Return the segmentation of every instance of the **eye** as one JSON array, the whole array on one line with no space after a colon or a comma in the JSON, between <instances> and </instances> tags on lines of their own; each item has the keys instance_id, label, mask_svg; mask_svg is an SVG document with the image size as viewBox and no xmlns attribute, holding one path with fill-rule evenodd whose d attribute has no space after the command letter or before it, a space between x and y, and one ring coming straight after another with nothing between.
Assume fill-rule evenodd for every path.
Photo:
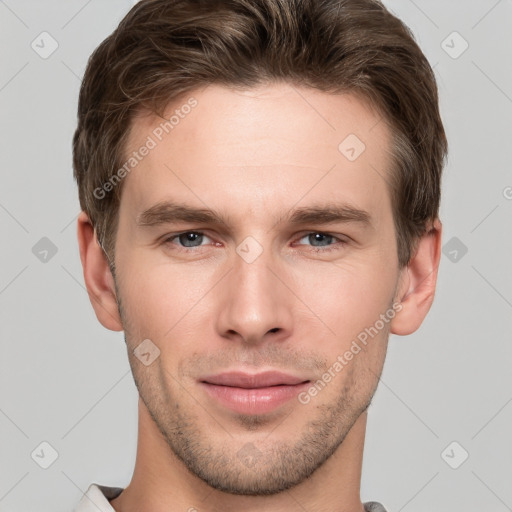
<instances>
[{"instance_id":1,"label":"eye","mask_svg":"<svg viewBox=\"0 0 512 512\"><path fill-rule=\"evenodd\" d=\"M177 246L178 250L185 248L191 248L200 247L203 240L208 237L201 232L195 231L188 231L186 232L179 233L170 236L164 240L164 244L172 245ZM178 243L172 244L176 239Z\"/></svg>"},{"instance_id":2,"label":"eye","mask_svg":"<svg viewBox=\"0 0 512 512\"><path fill-rule=\"evenodd\" d=\"M305 239L312 244L313 251L318 252L326 252L340 248L347 243L346 240L344 240L327 233L317 232L310 232L301 238L299 241ZM338 243L328 243L334 241ZM298 245L304 245L303 243Z\"/></svg>"},{"instance_id":3,"label":"eye","mask_svg":"<svg viewBox=\"0 0 512 512\"><path fill-rule=\"evenodd\" d=\"M209 243L201 243L207 240L213 241L201 231L187 231L168 236L163 242L165 245L170 246L173 250L191 252L186 249L193 249L201 247ZM327 252L341 248L346 245L347 241L330 234L321 232L309 232L299 239L299 245L308 245L300 242L306 239L311 246L311 251L316 252Z\"/></svg>"}]
</instances>

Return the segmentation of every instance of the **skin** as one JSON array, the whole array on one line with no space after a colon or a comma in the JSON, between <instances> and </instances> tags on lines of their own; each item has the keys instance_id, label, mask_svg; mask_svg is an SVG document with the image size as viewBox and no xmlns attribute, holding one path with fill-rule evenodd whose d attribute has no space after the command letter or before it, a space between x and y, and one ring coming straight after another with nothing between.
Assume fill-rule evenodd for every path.
<instances>
[{"instance_id":1,"label":"skin","mask_svg":"<svg viewBox=\"0 0 512 512\"><path fill-rule=\"evenodd\" d=\"M169 106L169 115L192 95L199 104L124 178L116 243L115 280L86 213L78 218L78 239L86 286L99 322L109 330L124 331L130 365L139 391L139 426L136 465L130 485L111 504L117 512L238 511L268 511L363 512L359 491L367 412L384 365L389 334L409 335L420 326L434 298L441 243L441 224L437 219L424 236L408 266L399 270L391 201L387 183L390 170L390 130L382 118L352 94L334 95L281 83L241 91L210 85ZM359 335L397 303L402 308L307 405L293 399L268 414L238 414L222 406L203 391L197 380L203 376L238 369L253 373L276 369L316 382ZM152 205L168 199L222 213L226 223L218 225L178 222L149 227L137 225L137 216ZM328 203L348 204L369 214L370 224L352 221L294 226L277 220L295 208ZM126 153L139 148L163 119L147 114L133 120ZM356 134L366 145L365 151L352 163L337 148L348 134ZM258 241L263 252L250 264L235 251L248 235ZM160 355L147 367L134 354L134 349L147 338L160 350ZM187 244L187 236L165 242L171 235L199 231L205 236ZM256 454L252 466L242 455L246 449Z\"/></svg>"}]
</instances>

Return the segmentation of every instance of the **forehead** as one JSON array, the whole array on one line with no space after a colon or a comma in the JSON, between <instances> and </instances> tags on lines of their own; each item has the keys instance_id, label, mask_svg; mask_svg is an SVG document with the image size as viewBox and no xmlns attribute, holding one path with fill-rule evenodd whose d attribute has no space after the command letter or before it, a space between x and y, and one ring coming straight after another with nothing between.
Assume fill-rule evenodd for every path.
<instances>
[{"instance_id":1,"label":"forehead","mask_svg":"<svg viewBox=\"0 0 512 512\"><path fill-rule=\"evenodd\" d=\"M128 174L123 185L123 195L132 207L139 210L159 201L174 190L180 197L184 195L197 203L199 199L214 207L217 198L225 203L228 199L251 206L258 200L263 212L268 205L281 205L284 193L291 206L307 194L310 198L327 194L326 200L335 201L344 197L369 203L379 195L386 194L390 159L390 131L383 119L358 97L352 94L332 94L282 83L240 90L214 85L185 94L167 107L163 118L150 114L139 115L133 120L126 148L126 160L146 144L152 146Z\"/></svg>"}]
</instances>

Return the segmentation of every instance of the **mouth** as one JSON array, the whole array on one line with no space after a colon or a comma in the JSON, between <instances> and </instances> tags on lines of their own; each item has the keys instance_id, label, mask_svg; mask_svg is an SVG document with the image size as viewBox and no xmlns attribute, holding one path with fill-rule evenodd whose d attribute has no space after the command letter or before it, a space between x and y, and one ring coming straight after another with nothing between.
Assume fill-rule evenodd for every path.
<instances>
[{"instance_id":1,"label":"mouth","mask_svg":"<svg viewBox=\"0 0 512 512\"><path fill-rule=\"evenodd\" d=\"M283 405L296 396L309 385L311 380L275 371L270 371L257 374L250 374L242 372L230 372L204 377L199 380L199 384L210 398L223 407L242 414L264 414L270 412Z\"/></svg>"}]
</instances>

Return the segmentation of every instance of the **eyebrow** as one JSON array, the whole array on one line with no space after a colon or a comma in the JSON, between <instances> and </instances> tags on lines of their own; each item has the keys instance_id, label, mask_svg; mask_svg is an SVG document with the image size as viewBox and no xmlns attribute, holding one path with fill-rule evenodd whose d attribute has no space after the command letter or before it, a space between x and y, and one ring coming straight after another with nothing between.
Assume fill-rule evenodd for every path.
<instances>
[{"instance_id":1,"label":"eyebrow","mask_svg":"<svg viewBox=\"0 0 512 512\"><path fill-rule=\"evenodd\" d=\"M219 225L228 224L229 220L213 210L205 208L198 208L172 201L162 201L146 209L136 216L136 225L143 227L150 227L177 222ZM296 208L278 218L275 224L287 223L291 225L343 223L354 222L367 226L371 225L371 216L368 212L350 205L331 203L323 205L315 205Z\"/></svg>"}]
</instances>

